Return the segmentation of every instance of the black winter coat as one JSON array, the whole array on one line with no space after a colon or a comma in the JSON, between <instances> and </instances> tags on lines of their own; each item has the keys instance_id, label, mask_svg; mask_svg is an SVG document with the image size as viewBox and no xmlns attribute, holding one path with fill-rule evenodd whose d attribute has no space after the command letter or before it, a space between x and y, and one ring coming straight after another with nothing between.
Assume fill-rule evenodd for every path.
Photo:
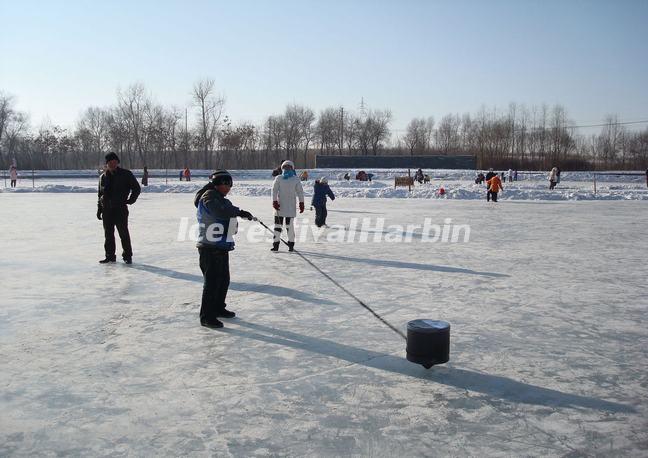
<instances>
[{"instance_id":1,"label":"black winter coat","mask_svg":"<svg viewBox=\"0 0 648 458\"><path fill-rule=\"evenodd\" d=\"M100 177L98 191L98 205L104 210L114 208L119 208L135 202L141 192L140 186L131 171L119 167L113 172L105 171Z\"/></svg>"}]
</instances>

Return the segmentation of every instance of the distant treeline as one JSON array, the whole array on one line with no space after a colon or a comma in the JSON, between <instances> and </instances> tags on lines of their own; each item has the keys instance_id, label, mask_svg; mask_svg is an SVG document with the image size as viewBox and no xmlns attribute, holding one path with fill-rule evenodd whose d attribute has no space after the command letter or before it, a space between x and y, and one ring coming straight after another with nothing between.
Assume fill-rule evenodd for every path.
<instances>
[{"instance_id":1,"label":"distant treeline","mask_svg":"<svg viewBox=\"0 0 648 458\"><path fill-rule=\"evenodd\" d=\"M103 166L103 157L109 151L118 152L126 168L221 168L243 169L275 167L281 159L292 159L299 168L313 168L315 155L466 155L476 155L479 168L545 170L557 164L564 170L648 169L648 126L641 130L630 130L613 115L608 116L597 134L586 136L569 120L566 110L560 105L529 108L512 103L506 112L483 109L474 114L446 114L437 123L432 117L412 119L404 132L394 132L391 127L392 115L388 109L374 110L363 106L355 112L339 107L327 108L316 115L312 109L299 105L288 105L283 113L269 116L262 125L233 121L225 113L224 99L216 95L213 80L200 80L191 90L192 105L188 108L158 105L140 83L117 93L116 105L108 107L88 107L72 131L55 125L31 127L27 115L16 110L13 96L0 92L0 164L6 168L15 159L20 169L91 169Z\"/></svg>"}]
</instances>

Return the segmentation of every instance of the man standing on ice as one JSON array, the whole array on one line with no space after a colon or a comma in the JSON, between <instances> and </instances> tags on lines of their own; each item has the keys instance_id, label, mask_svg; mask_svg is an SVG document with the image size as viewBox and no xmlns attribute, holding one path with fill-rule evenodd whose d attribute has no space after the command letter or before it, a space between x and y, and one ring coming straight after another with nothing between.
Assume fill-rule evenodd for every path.
<instances>
[{"instance_id":1,"label":"man standing on ice","mask_svg":"<svg viewBox=\"0 0 648 458\"><path fill-rule=\"evenodd\" d=\"M105 155L106 169L101 175L99 181L97 218L103 221L105 240L104 246L105 250L105 258L99 262L103 264L116 262L114 230L116 226L121 242L123 251L122 256L125 264L131 264L133 255L128 225L128 218L129 212L127 206L135 203L141 191L140 186L131 171L119 167L119 158L113 151Z\"/></svg>"},{"instance_id":2,"label":"man standing on ice","mask_svg":"<svg viewBox=\"0 0 648 458\"><path fill-rule=\"evenodd\" d=\"M287 227L289 251L294 251L295 236L294 223L294 219L296 216L296 199L299 199L299 210L302 214L304 210L304 192L300 181L294 169L294 165L292 161L286 160L281 165L282 174L276 177L273 183L272 193L273 207L275 211L274 225L274 235L272 251L278 252L283 223Z\"/></svg>"},{"instance_id":3,"label":"man standing on ice","mask_svg":"<svg viewBox=\"0 0 648 458\"><path fill-rule=\"evenodd\" d=\"M199 232L197 246L199 253L199 263L204 279L200 315L201 326L212 328L222 328L223 324L218 318L235 318L235 313L226 309L225 301L230 282L229 261L229 251L235 250L233 236L236 230L236 216L252 220L253 216L248 212L235 207L225 196L229 193L233 183L231 175L225 170L217 170L210 177L210 182L197 192L193 203L197 208L197 217L199 225Z\"/></svg>"}]
</instances>

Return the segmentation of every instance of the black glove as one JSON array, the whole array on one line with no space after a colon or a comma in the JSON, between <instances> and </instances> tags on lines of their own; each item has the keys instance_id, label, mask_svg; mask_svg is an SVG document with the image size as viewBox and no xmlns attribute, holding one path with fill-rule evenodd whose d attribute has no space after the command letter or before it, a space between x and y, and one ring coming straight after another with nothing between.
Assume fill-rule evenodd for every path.
<instances>
[{"instance_id":1,"label":"black glove","mask_svg":"<svg viewBox=\"0 0 648 458\"><path fill-rule=\"evenodd\" d=\"M240 210L238 216L246 219L251 220L253 219L253 215L251 213L244 210Z\"/></svg>"},{"instance_id":2,"label":"black glove","mask_svg":"<svg viewBox=\"0 0 648 458\"><path fill-rule=\"evenodd\" d=\"M126 202L127 205L131 205L135 203L136 199L129 198Z\"/></svg>"},{"instance_id":3,"label":"black glove","mask_svg":"<svg viewBox=\"0 0 648 458\"><path fill-rule=\"evenodd\" d=\"M102 208L98 204L97 213L96 215L98 220L102 220Z\"/></svg>"}]
</instances>

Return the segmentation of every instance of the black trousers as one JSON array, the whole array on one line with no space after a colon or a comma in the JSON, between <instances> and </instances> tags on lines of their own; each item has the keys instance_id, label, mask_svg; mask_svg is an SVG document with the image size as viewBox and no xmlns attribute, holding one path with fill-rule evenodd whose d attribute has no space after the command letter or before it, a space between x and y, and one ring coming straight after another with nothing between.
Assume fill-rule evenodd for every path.
<instances>
[{"instance_id":1,"label":"black trousers","mask_svg":"<svg viewBox=\"0 0 648 458\"><path fill-rule=\"evenodd\" d=\"M206 248L198 248L199 252L199 261L204 280L200 314L201 320L216 320L218 312L223 310L226 306L225 302L230 282L229 261L229 252Z\"/></svg>"},{"instance_id":2,"label":"black trousers","mask_svg":"<svg viewBox=\"0 0 648 458\"><path fill-rule=\"evenodd\" d=\"M102 215L105 238L104 246L105 250L106 258L115 258L116 245L115 244L114 230L116 226L121 241L122 249L122 257L125 259L131 259L133 255L130 236L128 228L128 218L129 212L127 206L105 209Z\"/></svg>"},{"instance_id":3,"label":"black trousers","mask_svg":"<svg viewBox=\"0 0 648 458\"><path fill-rule=\"evenodd\" d=\"M316 214L315 219L315 223L317 227L320 227L326 224L327 213L327 209L326 205L323 205L319 206L315 206L315 210Z\"/></svg>"},{"instance_id":4,"label":"black trousers","mask_svg":"<svg viewBox=\"0 0 648 458\"><path fill-rule=\"evenodd\" d=\"M488 191L487 194L487 201L493 200L493 202L497 202L497 198L498 192Z\"/></svg>"}]
</instances>

